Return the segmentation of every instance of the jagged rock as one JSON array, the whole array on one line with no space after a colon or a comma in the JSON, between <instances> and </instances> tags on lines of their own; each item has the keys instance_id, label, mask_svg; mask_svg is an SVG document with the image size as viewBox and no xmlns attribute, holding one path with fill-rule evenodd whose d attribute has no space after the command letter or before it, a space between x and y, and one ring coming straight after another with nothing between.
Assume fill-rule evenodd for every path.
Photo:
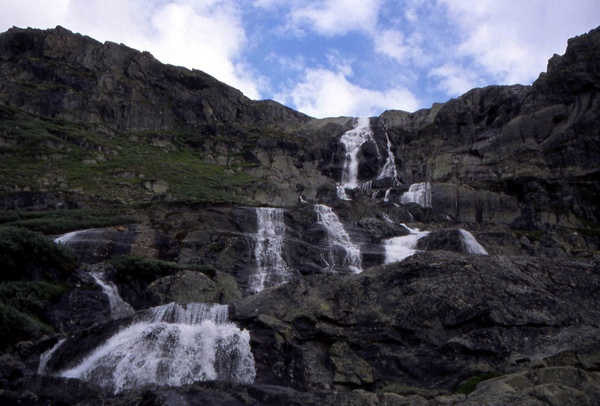
<instances>
[{"instance_id":1,"label":"jagged rock","mask_svg":"<svg viewBox=\"0 0 600 406\"><path fill-rule=\"evenodd\" d=\"M188 303L192 302L209 303L230 303L241 297L240 291L236 281L232 276L222 273L218 273L214 280L199 272L191 271L181 271L174 275L162 278L150 284L147 289L150 295L156 297L153 301L153 305L160 305L172 302Z\"/></svg>"},{"instance_id":2,"label":"jagged rock","mask_svg":"<svg viewBox=\"0 0 600 406\"><path fill-rule=\"evenodd\" d=\"M335 357L347 344L355 355L345 358L347 371L366 371L365 361L370 368L375 385L397 384L450 390L467 377L490 371L506 373L545 362L558 354L582 352L596 341L598 316L594 309L600 299L594 288L600 276L597 266L586 262L464 255L435 251L416 255L400 263L368 270L359 275L334 278L319 276L307 278L248 298L233 307L232 318L250 329L257 366L257 383L289 385L299 388L323 388L341 384L326 355ZM364 386L371 379L364 378Z\"/></svg>"}]
</instances>

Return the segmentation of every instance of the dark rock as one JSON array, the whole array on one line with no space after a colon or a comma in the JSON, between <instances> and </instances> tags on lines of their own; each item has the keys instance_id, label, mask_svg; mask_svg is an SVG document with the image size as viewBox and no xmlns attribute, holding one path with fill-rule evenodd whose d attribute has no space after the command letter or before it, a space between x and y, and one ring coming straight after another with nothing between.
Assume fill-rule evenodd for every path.
<instances>
[{"instance_id":1,"label":"dark rock","mask_svg":"<svg viewBox=\"0 0 600 406\"><path fill-rule=\"evenodd\" d=\"M597 266L584 262L462 255L440 252L431 252L417 255L399 263L366 271L359 275L334 278L312 277L255 295L234 306L232 318L250 329L253 349L257 363L257 382L292 386L298 388L322 388L336 385L351 386L357 382L355 376L362 376L362 385L368 387L369 367L375 385L400 384L449 390L465 377L488 371L508 373L528 365L533 366L557 354L582 350L596 341L598 317L594 309L600 299L593 289L600 276ZM344 367L350 377L336 379L335 368L338 350L349 346L352 355L343 360L354 365Z\"/></svg>"}]
</instances>

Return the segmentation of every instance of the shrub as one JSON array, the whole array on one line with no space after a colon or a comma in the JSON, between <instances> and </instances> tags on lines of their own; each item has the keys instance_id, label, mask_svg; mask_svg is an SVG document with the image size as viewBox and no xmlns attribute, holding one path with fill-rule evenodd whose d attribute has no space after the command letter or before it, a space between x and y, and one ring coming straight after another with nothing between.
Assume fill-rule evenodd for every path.
<instances>
[{"instance_id":1,"label":"shrub","mask_svg":"<svg viewBox=\"0 0 600 406\"><path fill-rule=\"evenodd\" d=\"M25 313L18 310L11 306L0 302L0 349L4 349L8 346L24 340L35 338L52 331L51 327L48 326L37 319Z\"/></svg>"},{"instance_id":2,"label":"shrub","mask_svg":"<svg viewBox=\"0 0 600 406\"><path fill-rule=\"evenodd\" d=\"M74 270L77 264L75 256L64 247L54 243L39 233L13 227L0 227L0 263L2 267L0 271L0 281L39 279L54 279L54 273L67 274Z\"/></svg>"},{"instance_id":3,"label":"shrub","mask_svg":"<svg viewBox=\"0 0 600 406\"><path fill-rule=\"evenodd\" d=\"M33 315L40 316L49 302L58 300L63 293L67 290L65 287L46 282L34 281L16 281L14 282L5 282L0 284L0 302L10 306L20 311Z\"/></svg>"}]
</instances>

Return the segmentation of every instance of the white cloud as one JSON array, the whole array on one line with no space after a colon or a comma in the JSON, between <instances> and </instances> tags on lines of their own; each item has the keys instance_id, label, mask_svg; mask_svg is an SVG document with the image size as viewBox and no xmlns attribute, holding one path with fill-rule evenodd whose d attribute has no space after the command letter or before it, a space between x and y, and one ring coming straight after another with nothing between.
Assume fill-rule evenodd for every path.
<instances>
[{"instance_id":1,"label":"white cloud","mask_svg":"<svg viewBox=\"0 0 600 406\"><path fill-rule=\"evenodd\" d=\"M4 31L14 26L20 27L51 28L61 24L68 12L70 0L58 0L50 2L45 0L32 0L28 1L16 0L2 0L2 11L0 14L0 31Z\"/></svg>"},{"instance_id":2,"label":"white cloud","mask_svg":"<svg viewBox=\"0 0 600 406\"><path fill-rule=\"evenodd\" d=\"M436 86L437 90L441 91L448 96L452 97L460 95L473 88L482 86L486 84L477 74L463 66L452 63L447 63L439 67L432 69L428 75L429 78L436 80Z\"/></svg>"},{"instance_id":3,"label":"white cloud","mask_svg":"<svg viewBox=\"0 0 600 406\"><path fill-rule=\"evenodd\" d=\"M479 76L488 78L499 84L530 83L537 78L540 72L545 71L547 60L555 53L564 53L567 39L584 32L596 26L600 20L600 9L597 0L581 0L574 2L567 2L560 0L505 0L501 1L487 0L438 0L438 4L447 8L447 13L451 22L457 27L461 42L457 50L457 59L471 58L473 62L469 75L475 75L479 70Z\"/></svg>"},{"instance_id":4,"label":"white cloud","mask_svg":"<svg viewBox=\"0 0 600 406\"><path fill-rule=\"evenodd\" d=\"M369 1L359 0L317 0L304 4L300 3L295 6L290 13L290 22L288 28L299 30L306 27L322 35L329 36L342 35L354 30L361 31L372 32L376 27L381 0L373 0Z\"/></svg>"},{"instance_id":5,"label":"white cloud","mask_svg":"<svg viewBox=\"0 0 600 406\"><path fill-rule=\"evenodd\" d=\"M293 104L300 111L315 117L326 117L346 115L355 116L372 116L381 114L386 109L400 109L414 112L419 106L418 101L410 91L404 88L394 88L383 91L376 91L360 87L350 82L343 71L335 71L319 68L317 69L306 69L303 80L298 82L293 88L279 95L278 99Z\"/></svg>"}]
</instances>

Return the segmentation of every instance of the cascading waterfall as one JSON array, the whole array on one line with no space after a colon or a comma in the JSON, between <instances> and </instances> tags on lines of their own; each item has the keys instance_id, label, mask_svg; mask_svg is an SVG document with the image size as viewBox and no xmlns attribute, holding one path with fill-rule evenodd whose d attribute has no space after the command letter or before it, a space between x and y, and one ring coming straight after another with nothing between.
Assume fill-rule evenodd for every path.
<instances>
[{"instance_id":1,"label":"cascading waterfall","mask_svg":"<svg viewBox=\"0 0 600 406\"><path fill-rule=\"evenodd\" d=\"M387 157L386 161L379 174L377 179L390 178L394 179L394 183L396 183L397 177L397 170L395 161L395 157L392 151L392 145L387 132L385 132L387 149Z\"/></svg>"},{"instance_id":2,"label":"cascading waterfall","mask_svg":"<svg viewBox=\"0 0 600 406\"><path fill-rule=\"evenodd\" d=\"M134 309L126 302L121 298L118 292L118 288L110 282L105 280L103 274L99 272L90 272L89 274L94 280L108 298L111 312L111 318L116 319L128 316L134 314ZM81 230L68 233L58 237L53 242L64 245L70 245L74 240L90 233L95 233L102 232L102 230L96 229L91 229L87 230Z\"/></svg>"},{"instance_id":3,"label":"cascading waterfall","mask_svg":"<svg viewBox=\"0 0 600 406\"><path fill-rule=\"evenodd\" d=\"M93 277L97 285L101 287L103 291L108 297L111 311L111 318L116 319L128 316L134 314L134 309L126 302L122 299L118 292L118 288L113 283L104 280L104 274L97 272L90 272L89 274Z\"/></svg>"},{"instance_id":4,"label":"cascading waterfall","mask_svg":"<svg viewBox=\"0 0 600 406\"><path fill-rule=\"evenodd\" d=\"M39 361L37 373L40 375L44 375L46 371L46 367L48 362L56 351L66 340L67 339L61 339L51 348L46 351L40 355L40 361Z\"/></svg>"},{"instance_id":5,"label":"cascading waterfall","mask_svg":"<svg viewBox=\"0 0 600 406\"><path fill-rule=\"evenodd\" d=\"M409 190L402 195L401 200L401 204L416 203L424 207L432 207L432 193L431 186L430 182L423 182L410 185Z\"/></svg>"},{"instance_id":6,"label":"cascading waterfall","mask_svg":"<svg viewBox=\"0 0 600 406\"><path fill-rule=\"evenodd\" d=\"M234 324L227 321L228 308L224 305L195 303L184 305L172 303L167 305L157 307L142 313L139 321L118 332L90 354L77 366L59 373L60 376L85 380L117 393L129 389L147 384L155 384L165 386L180 386L198 381L215 380L229 381L249 384L253 382L255 377L254 359L250 349L250 337L248 331L241 330Z\"/></svg>"},{"instance_id":7,"label":"cascading waterfall","mask_svg":"<svg viewBox=\"0 0 600 406\"><path fill-rule=\"evenodd\" d=\"M419 239L430 233L427 231L421 231L418 229L412 229L403 224L402 225L411 233L405 236L397 237L385 240L385 259L384 263L388 263L400 261L416 253L416 246Z\"/></svg>"},{"instance_id":8,"label":"cascading waterfall","mask_svg":"<svg viewBox=\"0 0 600 406\"><path fill-rule=\"evenodd\" d=\"M358 187L358 154L362 145L366 142L373 139L373 134L370 125L370 119L366 117L357 118L356 126L342 135L340 142L345 146L345 156L342 175L341 188L338 188L338 197L344 199L348 200L344 189L352 189ZM343 189L343 194L339 191Z\"/></svg>"},{"instance_id":9,"label":"cascading waterfall","mask_svg":"<svg viewBox=\"0 0 600 406\"><path fill-rule=\"evenodd\" d=\"M488 255L488 253L485 249L475 238L471 233L463 229L459 229L461 236L461 240L465 248L467 253L477 254L482 255Z\"/></svg>"},{"instance_id":10,"label":"cascading waterfall","mask_svg":"<svg viewBox=\"0 0 600 406\"><path fill-rule=\"evenodd\" d=\"M318 222L325 227L329 240L330 248L328 252L328 258L324 261L328 264L327 271L337 274L337 269L349 268L354 273L358 273L362 272L362 262L360 248L352 242L348 234L339 220L338 216L334 213L330 207L322 204L316 204L315 209L318 216ZM335 250L336 247L341 247L345 252L343 263L339 263L336 259Z\"/></svg>"},{"instance_id":11,"label":"cascading waterfall","mask_svg":"<svg viewBox=\"0 0 600 406\"><path fill-rule=\"evenodd\" d=\"M255 256L257 264L256 273L249 278L249 290L253 292L258 292L268 287L278 286L287 282L291 279L292 275L285 262L282 256L282 249L285 237L284 210L277 208L256 208L257 222L257 233L255 237Z\"/></svg>"}]
</instances>

